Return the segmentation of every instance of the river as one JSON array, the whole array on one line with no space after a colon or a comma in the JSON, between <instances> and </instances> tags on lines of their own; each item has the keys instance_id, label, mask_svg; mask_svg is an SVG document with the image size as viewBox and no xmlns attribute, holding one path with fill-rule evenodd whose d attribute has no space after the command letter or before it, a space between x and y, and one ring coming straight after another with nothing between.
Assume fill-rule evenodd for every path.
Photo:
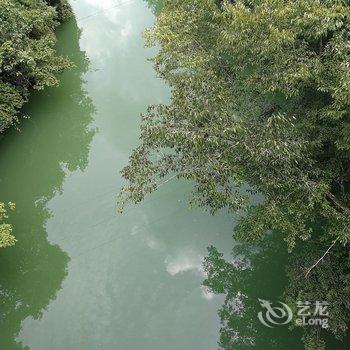
<instances>
[{"instance_id":1,"label":"river","mask_svg":"<svg viewBox=\"0 0 350 350\"><path fill-rule=\"evenodd\" d=\"M74 61L75 67L62 75L60 87L34 93L23 111L26 117L20 125L20 130L9 130L0 141L0 200L15 202L17 207L11 219L18 242L15 247L0 250L0 349L63 350L115 349L127 350L213 350L217 348L220 324L217 312L224 297L214 295L200 286L205 276L201 263L209 245L213 245L229 256L232 246L233 218L224 213L213 216L199 210L189 210L186 198L191 190L190 184L176 181L170 182L137 206L130 206L122 216L116 212L116 196L123 182L119 171L126 165L132 149L138 145L140 114L151 104L169 101L170 91L156 76L148 59L156 52L144 47L140 33L154 22L155 3L138 0L76 0L71 2L76 18L68 21L59 28L57 51ZM282 256L280 260L261 269L259 284L273 270L277 296L284 283ZM283 349L301 349L298 340L291 344L286 335ZM257 291L264 286L252 285Z\"/></svg>"}]
</instances>

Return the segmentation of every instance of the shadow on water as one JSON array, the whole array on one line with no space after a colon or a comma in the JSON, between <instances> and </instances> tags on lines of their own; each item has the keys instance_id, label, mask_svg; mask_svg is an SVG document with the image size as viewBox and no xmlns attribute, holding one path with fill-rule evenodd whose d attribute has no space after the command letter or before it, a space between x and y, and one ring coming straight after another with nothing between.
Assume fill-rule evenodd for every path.
<instances>
[{"instance_id":1,"label":"shadow on water","mask_svg":"<svg viewBox=\"0 0 350 350\"><path fill-rule=\"evenodd\" d=\"M282 349L289 350L302 349L300 330L290 332L287 325L275 326L269 328L261 324L257 316L259 311L263 310L259 303L259 299L269 300L275 304L280 301L284 301L283 294L287 281L285 270L288 257L286 245L281 238L274 234L264 240L259 246L243 245L238 245L234 247L231 259L225 259L214 246L208 248L209 253L205 260L204 266L208 276L204 284L211 291L218 294L225 294L225 301L219 312L221 323L219 349L232 350L230 349Z\"/></svg>"},{"instance_id":2,"label":"shadow on water","mask_svg":"<svg viewBox=\"0 0 350 350\"><path fill-rule=\"evenodd\" d=\"M279 233L270 234L257 246L243 244L234 246L231 258L224 257L214 246L208 247L208 253L204 263L204 268L207 273L207 279L203 282L210 292L225 295L225 301L219 311L219 315L221 322L219 347L224 350L243 349L281 349L288 350L305 349L301 341L302 335L302 329L298 327L291 330L290 326L293 322L282 324L288 317L281 317L278 325L270 323L266 316L267 310L260 305L259 299L270 301L273 306L281 306L278 302L285 302L285 290L289 282L286 273L286 268L292 259L293 254L288 254L286 244ZM326 342L326 349L348 350L349 336L341 341L336 339L328 333L324 333L323 338ZM258 317L258 312L269 326L263 325Z\"/></svg>"},{"instance_id":3,"label":"shadow on water","mask_svg":"<svg viewBox=\"0 0 350 350\"><path fill-rule=\"evenodd\" d=\"M47 238L46 223L53 214L47 208L46 203L62 190L62 185L67 171L82 170L87 166L88 161L89 145L95 132L90 128L94 108L83 87L83 74L88 70L88 62L84 53L79 48L79 32L75 20L71 19L61 27L58 33L59 44L57 49L59 53L70 58L76 66L62 75L60 88L50 88L42 92L34 93L23 114L31 117L20 124L21 131L9 130L0 141L0 197L2 201L11 201L16 203L16 210L11 217L15 235L19 242L14 247L0 250L0 348L8 350L17 349L29 349L16 339L21 329L21 322L28 317L39 319L49 304L56 296L67 273L68 255L56 245L50 243Z\"/></svg>"}]
</instances>

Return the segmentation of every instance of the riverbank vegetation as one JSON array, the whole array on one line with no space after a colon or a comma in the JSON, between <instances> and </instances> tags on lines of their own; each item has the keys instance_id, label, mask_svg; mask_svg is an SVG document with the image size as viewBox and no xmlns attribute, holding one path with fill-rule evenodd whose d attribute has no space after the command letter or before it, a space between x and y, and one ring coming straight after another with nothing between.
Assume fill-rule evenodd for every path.
<instances>
[{"instance_id":1,"label":"riverbank vegetation","mask_svg":"<svg viewBox=\"0 0 350 350\"><path fill-rule=\"evenodd\" d=\"M4 203L0 203L0 248L2 248L14 245L16 241L15 237L12 234L12 226L9 224L4 221L8 218L8 209L13 210L16 206L12 203L8 203L7 207Z\"/></svg>"},{"instance_id":2,"label":"riverbank vegetation","mask_svg":"<svg viewBox=\"0 0 350 350\"><path fill-rule=\"evenodd\" d=\"M25 0L21 1L7 0L0 0L0 132L12 125L18 123L18 114L20 109L27 100L32 89L40 90L47 86L58 85L57 74L69 66L69 62L65 59L56 55L55 50L55 36L54 32L60 21L69 15L69 7L65 0L48 1L36 0Z\"/></svg>"},{"instance_id":3,"label":"riverbank vegetation","mask_svg":"<svg viewBox=\"0 0 350 350\"><path fill-rule=\"evenodd\" d=\"M54 86L58 84L57 74L71 65L65 58L57 56L55 50L55 36L54 31L60 22L70 15L70 8L66 0L23 0L19 1L13 0L0 0L0 134L9 127L18 124L20 108L27 102L31 90L40 90L48 86ZM5 204L0 202L0 247L10 246L15 243L11 225L3 221L8 217Z\"/></svg>"},{"instance_id":4,"label":"riverbank vegetation","mask_svg":"<svg viewBox=\"0 0 350 350\"><path fill-rule=\"evenodd\" d=\"M128 182L118 199L122 208L127 202L140 202L146 195L174 177L187 179L196 182L190 204L208 208L213 213L225 207L232 214L244 214L234 230L234 237L241 242L255 243L265 239L271 231L281 232L292 259L288 268L289 286L284 294L291 304L301 300L322 300L330 304L329 328L304 327L304 344L307 349L322 349L326 346L322 336L327 332L341 339L347 331L350 314L349 244L350 236L350 199L349 195L350 169L350 3L344 0L329 1L311 0L286 1L282 0L219 1L209 0L174 0L166 2L154 28L145 34L148 45L160 45L160 51L153 60L156 71L172 88L171 104L150 106L142 121L142 143L133 153L122 174ZM229 288L214 288L232 275L219 274L223 265L222 256L212 248L206 262L208 277L206 284L215 292L224 292L233 297ZM224 349L234 349L242 339L231 320L232 308L221 314L223 323L220 346ZM249 197L258 192L265 196L261 203L253 205ZM248 185L249 191L241 190Z\"/></svg>"}]
</instances>

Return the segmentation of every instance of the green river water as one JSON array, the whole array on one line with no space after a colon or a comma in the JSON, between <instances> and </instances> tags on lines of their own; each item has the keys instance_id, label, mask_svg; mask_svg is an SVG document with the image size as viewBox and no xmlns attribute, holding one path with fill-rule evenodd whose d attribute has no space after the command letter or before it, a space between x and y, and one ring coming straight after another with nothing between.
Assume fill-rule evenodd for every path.
<instances>
[{"instance_id":1,"label":"green river water","mask_svg":"<svg viewBox=\"0 0 350 350\"><path fill-rule=\"evenodd\" d=\"M151 104L169 101L170 90L156 76L148 59L156 51L144 48L140 33L154 22L154 5L141 0L71 0L76 18L64 23L58 30L58 51L72 60L76 67L62 74L60 87L33 94L24 111L27 118L20 124L20 131L10 129L0 141L0 200L15 202L17 207L11 219L18 242L15 247L0 251L0 349L63 350L213 350L217 348L220 324L217 312L224 297L211 294L200 286L204 278L202 262L207 246L214 245L229 257L233 242L232 235L233 219L223 212L213 217L199 210L189 210L186 199L192 187L184 182L170 182L140 205L129 207L123 215L116 213L116 195L123 182L120 173L131 151L138 143L140 115ZM254 295L271 298L280 297L285 281L284 271L285 253L276 252L272 260L270 256L262 259L257 280L250 288ZM258 341L256 349L302 349L299 336L290 335L285 327L260 335L273 342Z\"/></svg>"}]
</instances>

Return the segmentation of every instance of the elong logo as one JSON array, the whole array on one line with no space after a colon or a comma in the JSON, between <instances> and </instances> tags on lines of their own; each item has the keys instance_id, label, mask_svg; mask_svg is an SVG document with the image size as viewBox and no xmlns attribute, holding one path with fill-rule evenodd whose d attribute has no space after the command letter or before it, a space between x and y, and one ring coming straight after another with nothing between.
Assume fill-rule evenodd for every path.
<instances>
[{"instance_id":1,"label":"elong logo","mask_svg":"<svg viewBox=\"0 0 350 350\"><path fill-rule=\"evenodd\" d=\"M328 319L329 313L327 309L329 304L324 301L316 301L314 304L309 301L299 301L295 304L298 309L297 316L298 316L295 320L295 324L299 326L320 326L323 328L328 328ZM291 322L293 318L293 314L291 308L286 304L279 301L280 306L273 306L270 301L262 299L258 299L261 305L265 310L265 312L262 311L258 312L258 320L265 326L271 328L275 326L285 325Z\"/></svg>"},{"instance_id":2,"label":"elong logo","mask_svg":"<svg viewBox=\"0 0 350 350\"><path fill-rule=\"evenodd\" d=\"M265 314L261 310L258 314L258 317L261 323L269 328L273 328L274 325L283 325L287 324L292 321L293 315L292 311L288 305L282 302L278 303L282 306L280 307L276 306L272 306L272 304L270 301L262 299L258 299L262 307L266 309Z\"/></svg>"}]
</instances>

